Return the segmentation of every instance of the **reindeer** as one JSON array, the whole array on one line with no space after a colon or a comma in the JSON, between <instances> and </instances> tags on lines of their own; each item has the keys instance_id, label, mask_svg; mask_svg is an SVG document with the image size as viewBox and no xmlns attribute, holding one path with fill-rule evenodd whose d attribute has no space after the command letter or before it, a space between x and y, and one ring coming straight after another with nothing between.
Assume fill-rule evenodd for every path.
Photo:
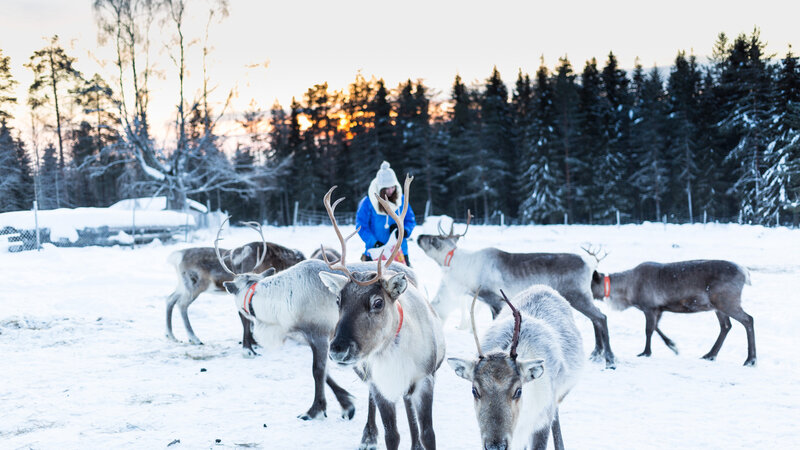
<instances>
[{"instance_id":1,"label":"reindeer","mask_svg":"<svg viewBox=\"0 0 800 450\"><path fill-rule=\"evenodd\" d=\"M553 289L543 285L534 285L519 294L511 301L501 292L508 306L493 323L482 341L491 352L484 354L475 328L474 309L477 292L473 298L471 311L472 327L478 352L476 361L448 357L448 362L457 375L471 382L475 410L481 432L482 448L489 450L505 450L511 447L522 447L529 444L531 449L546 449L551 429L556 450L564 448L558 413L559 405L576 383L583 365L581 336L575 325L570 307L566 300Z\"/></svg>"},{"instance_id":2,"label":"reindeer","mask_svg":"<svg viewBox=\"0 0 800 450\"><path fill-rule=\"evenodd\" d=\"M442 280L436 296L431 302L442 320L446 319L448 313L458 305L458 296L478 291L478 298L491 308L492 316L496 317L505 303L497 293L502 286L513 297L533 284L543 284L553 288L568 301L571 306L590 319L594 328L596 344L590 359L597 361L604 355L606 368L615 369L615 360L610 345L606 316L593 304L591 286L593 266L579 255L564 253L509 253L492 247L474 251L457 248L457 241L466 234L471 216L468 211L467 227L463 233L454 235L452 225L448 235L439 228L439 235L420 235L417 239L418 246L442 267Z\"/></svg>"},{"instance_id":3,"label":"reindeer","mask_svg":"<svg viewBox=\"0 0 800 450\"><path fill-rule=\"evenodd\" d=\"M594 298L608 301L613 308L620 310L633 306L644 312L646 320L646 342L644 351L637 356L651 357L651 337L654 330L659 334L669 348L677 354L677 347L657 326L663 312L688 313L715 310L720 326L720 334L711 349L702 359L714 361L731 327L731 316L745 327L749 351L744 366L755 366L756 355L753 318L741 308L741 298L743 286L750 283L749 273L746 268L725 260L692 260L663 264L652 262L645 262L630 270L601 276L595 271L592 278L591 286Z\"/></svg>"},{"instance_id":4,"label":"reindeer","mask_svg":"<svg viewBox=\"0 0 800 450\"><path fill-rule=\"evenodd\" d=\"M206 247L190 248L173 252L169 255L168 260L175 268L178 275L178 284L174 292L167 297L166 308L166 337L177 342L172 330L172 312L177 302L190 343L197 345L203 344L195 334L188 318L188 308L200 294L207 291L216 292L224 292L223 283L232 280L235 273L227 268L227 263L241 271L245 267L252 267L251 272L255 273L262 272L271 267L280 272L305 259L301 252L265 241L260 224L253 222L244 222L244 224L258 232L262 239L260 242L252 242L232 250L222 250L225 256L219 257L214 248ZM242 345L246 355L251 356L256 355L249 321L240 315L243 327ZM220 228L227 222L227 217Z\"/></svg>"},{"instance_id":5,"label":"reindeer","mask_svg":"<svg viewBox=\"0 0 800 450\"><path fill-rule=\"evenodd\" d=\"M335 262L341 259L341 255L335 250L322 247L317 249L310 255L309 259L316 259L323 260L327 259L327 260Z\"/></svg>"},{"instance_id":6,"label":"reindeer","mask_svg":"<svg viewBox=\"0 0 800 450\"><path fill-rule=\"evenodd\" d=\"M224 281L224 288L234 296L235 305L248 324L253 324L253 332L257 341L266 347L278 345L289 337L308 344L312 351L312 373L315 385L314 399L310 408L297 418L308 420L327 416L324 386L329 385L342 409L342 418L351 419L356 414L351 395L337 384L327 373L328 345L339 316L336 297L320 279L320 272L331 271L327 263L318 259L308 259L278 273L272 268L260 274L252 273L235 274L232 281ZM392 269L405 274L412 283L418 283L412 270L404 266L392 265ZM372 269L372 264L358 262L345 266L354 272ZM218 263L227 267L224 259L219 255Z\"/></svg>"},{"instance_id":7,"label":"reindeer","mask_svg":"<svg viewBox=\"0 0 800 450\"><path fill-rule=\"evenodd\" d=\"M339 316L330 350L330 359L344 365L359 365L359 370L368 384L370 393L368 417L361 440L361 449L376 449L378 432L375 420L375 408L379 410L384 427L386 448L390 450L397 450L400 441L396 417L396 401L403 397L411 435L412 448L434 450L436 445L432 419L432 407L435 371L440 367L446 351L441 322L424 296L413 284L409 283L406 274L393 271L390 265L400 248L399 242L384 265L380 257L377 262L377 273L353 273L341 264L328 263L330 267L345 275L323 272L319 274L322 281L338 299ZM335 186L325 196L324 203L342 248L342 259L345 257L346 243L355 233L345 239L340 232L333 212L340 199L331 206L329 201ZM406 177L404 190L406 194L402 211L399 218L383 200L379 200L398 225L398 235L403 236L403 218L408 208L409 188L412 177Z\"/></svg>"}]
</instances>

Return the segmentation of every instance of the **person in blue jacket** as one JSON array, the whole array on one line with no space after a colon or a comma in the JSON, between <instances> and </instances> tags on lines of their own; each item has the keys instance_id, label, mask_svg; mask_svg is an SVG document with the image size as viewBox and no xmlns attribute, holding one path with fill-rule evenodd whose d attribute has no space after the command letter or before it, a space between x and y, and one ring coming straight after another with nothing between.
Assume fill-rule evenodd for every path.
<instances>
[{"instance_id":1,"label":"person in blue jacket","mask_svg":"<svg viewBox=\"0 0 800 450\"><path fill-rule=\"evenodd\" d=\"M403 196L402 188L388 162L383 161L375 177L370 183L367 195L360 201L356 216L356 226L360 228L358 233L365 244L365 250L361 257L362 261L371 261L372 257L368 253L369 249L382 247L388 242L392 233L397 234L397 226L395 222L383 209L376 199L377 194L390 203L398 216L402 212ZM410 236L416 224L413 211L410 204L403 222L404 230L401 247L405 262L409 266L407 238Z\"/></svg>"}]
</instances>

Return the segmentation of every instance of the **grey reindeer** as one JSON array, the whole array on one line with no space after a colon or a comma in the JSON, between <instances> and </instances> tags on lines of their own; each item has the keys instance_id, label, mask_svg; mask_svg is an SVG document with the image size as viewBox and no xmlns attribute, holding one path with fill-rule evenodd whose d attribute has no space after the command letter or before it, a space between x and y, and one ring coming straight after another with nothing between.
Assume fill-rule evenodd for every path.
<instances>
[{"instance_id":1,"label":"grey reindeer","mask_svg":"<svg viewBox=\"0 0 800 450\"><path fill-rule=\"evenodd\" d=\"M252 273L260 273L271 267L278 271L284 270L305 259L302 253L265 240L260 224L253 222L244 222L244 224L257 231L261 237L261 241L248 243L241 247L231 250L221 250L224 256L219 256L212 247L197 247L175 251L169 255L168 260L175 268L178 276L178 283L174 292L167 297L166 306L166 337L177 342L172 329L172 317L174 308L177 304L190 344L201 345L201 341L194 332L189 320L188 307L204 292L217 292L224 293L223 283L234 279L235 273L227 268L227 264L242 271L247 266ZM254 343L249 321L240 314L243 328L242 346L246 356L255 356ZM227 217L220 228L227 222Z\"/></svg>"},{"instance_id":2,"label":"grey reindeer","mask_svg":"<svg viewBox=\"0 0 800 450\"><path fill-rule=\"evenodd\" d=\"M632 306L642 311L646 319L646 341L644 351L637 356L651 356L651 336L655 330L670 349L677 354L677 346L657 327L663 312L690 313L715 310L720 326L720 332L710 351L702 358L714 361L731 327L730 317L740 322L746 330L748 348L745 366L754 366L756 362L756 353L753 318L741 308L741 299L743 286L750 283L750 276L746 268L732 262L723 260L692 260L664 264L653 262L645 262L627 271L603 275L594 271L591 285L594 298L606 300L612 308L622 310Z\"/></svg>"},{"instance_id":3,"label":"grey reindeer","mask_svg":"<svg viewBox=\"0 0 800 450\"><path fill-rule=\"evenodd\" d=\"M340 264L330 266L346 275L321 272L319 277L338 298L339 318L330 348L330 356L333 361L345 365L356 365L368 384L370 393L368 416L360 445L360 449L377 449L376 406L384 426L386 449L393 450L399 447L400 437L397 427L396 403L401 397L404 403L410 430L412 448L434 450L436 446L432 409L435 371L440 367L445 355L445 342L440 320L422 293L408 281L406 273L397 273L379 259L377 263L377 273L353 273ZM399 226L398 235L403 236L403 219L408 207L408 195L411 178L407 176L404 189L406 194L401 215L397 216L383 199L378 199ZM329 200L335 186L325 195L325 205L342 247L342 259L345 255L346 243L355 233L345 239L340 232L334 216L334 208L342 199L331 205ZM398 242L388 260L392 262L400 246Z\"/></svg>"},{"instance_id":4,"label":"grey reindeer","mask_svg":"<svg viewBox=\"0 0 800 450\"><path fill-rule=\"evenodd\" d=\"M236 274L231 281L224 282L224 288L233 295L235 304L239 312L253 327L254 338L264 347L273 347L279 345L289 338L308 344L312 351L312 374L315 386L314 399L310 408L297 418L308 420L327 416L327 404L324 390L326 383L334 394L342 409L342 418L351 419L356 414L351 395L334 381L327 372L329 341L332 337L339 316L336 297L320 279L319 272L332 271L324 261L317 259L308 259L278 273L273 268L259 274L253 273ZM416 283L417 279L411 269L395 264L389 267L398 272L404 273L411 283ZM374 269L374 264L358 262L345 266L354 272ZM219 263L225 266L225 261L219 256Z\"/></svg>"},{"instance_id":5,"label":"grey reindeer","mask_svg":"<svg viewBox=\"0 0 800 450\"><path fill-rule=\"evenodd\" d=\"M594 267L579 255L568 253L510 253L492 247L474 251L457 248L458 239L465 235L469 225L469 212L466 231L454 235L452 225L448 235L440 229L439 235L420 235L417 239L418 246L442 267L442 279L437 294L431 302L443 321L449 312L458 307L458 297L473 293L481 286L477 297L491 308L493 317L497 316L505 303L497 293L501 287L512 297L534 284L543 284L551 287L567 300L572 307L591 320L595 335L595 346L590 359L597 361L604 357L606 368L615 369L615 359L610 346L607 318L593 303L591 281Z\"/></svg>"},{"instance_id":6,"label":"grey reindeer","mask_svg":"<svg viewBox=\"0 0 800 450\"><path fill-rule=\"evenodd\" d=\"M483 339L483 347L490 350L484 353L475 328L474 313L475 295L472 305L472 326L479 358L471 360L448 358L448 362L459 376L471 382L474 406L480 429L483 450L500 450L524 446L537 450L546 448L552 430L555 449L564 449L558 412L560 403L577 382L583 365L582 339L572 317L572 311L566 300L553 289L543 285L533 285L510 300L501 292L508 306L493 323Z\"/></svg>"}]
</instances>

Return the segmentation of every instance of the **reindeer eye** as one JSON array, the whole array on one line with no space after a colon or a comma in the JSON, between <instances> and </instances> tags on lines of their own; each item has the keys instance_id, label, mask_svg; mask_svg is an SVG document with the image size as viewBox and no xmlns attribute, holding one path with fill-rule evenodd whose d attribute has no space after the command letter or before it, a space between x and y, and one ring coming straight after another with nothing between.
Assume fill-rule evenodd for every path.
<instances>
[{"instance_id":1,"label":"reindeer eye","mask_svg":"<svg viewBox=\"0 0 800 450\"><path fill-rule=\"evenodd\" d=\"M374 300L372 304L372 309L376 311L380 310L383 308L384 304L384 302L382 298L378 298Z\"/></svg>"},{"instance_id":2,"label":"reindeer eye","mask_svg":"<svg viewBox=\"0 0 800 450\"><path fill-rule=\"evenodd\" d=\"M473 385L472 390L472 394L475 399L480 399L480 395L475 387Z\"/></svg>"},{"instance_id":3,"label":"reindeer eye","mask_svg":"<svg viewBox=\"0 0 800 450\"><path fill-rule=\"evenodd\" d=\"M512 399L514 399L515 400L520 398L522 393L521 388L517 388L512 397Z\"/></svg>"}]
</instances>

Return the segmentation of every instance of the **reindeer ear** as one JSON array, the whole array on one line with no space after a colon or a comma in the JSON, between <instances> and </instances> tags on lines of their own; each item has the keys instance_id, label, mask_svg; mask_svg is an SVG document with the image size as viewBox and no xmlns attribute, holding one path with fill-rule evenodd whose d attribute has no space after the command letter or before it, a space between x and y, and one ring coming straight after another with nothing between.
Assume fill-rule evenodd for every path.
<instances>
[{"instance_id":1,"label":"reindeer ear","mask_svg":"<svg viewBox=\"0 0 800 450\"><path fill-rule=\"evenodd\" d=\"M448 364L452 367L457 375L469 381L473 381L474 362L461 359L457 358L448 358L447 360Z\"/></svg>"},{"instance_id":2,"label":"reindeer ear","mask_svg":"<svg viewBox=\"0 0 800 450\"><path fill-rule=\"evenodd\" d=\"M259 274L259 277L262 279L271 276L275 274L276 270L274 267L271 267L267 269Z\"/></svg>"},{"instance_id":3,"label":"reindeer ear","mask_svg":"<svg viewBox=\"0 0 800 450\"><path fill-rule=\"evenodd\" d=\"M534 360L517 361L517 364L520 371L523 383L528 382L534 379L541 377L544 371L544 359L536 359Z\"/></svg>"},{"instance_id":4,"label":"reindeer ear","mask_svg":"<svg viewBox=\"0 0 800 450\"><path fill-rule=\"evenodd\" d=\"M232 281L225 281L224 283L223 281L223 286L228 293L231 294L235 295L237 294L239 290L235 283Z\"/></svg>"},{"instance_id":5,"label":"reindeer ear","mask_svg":"<svg viewBox=\"0 0 800 450\"><path fill-rule=\"evenodd\" d=\"M319 276L323 283L328 289L332 293L338 296L342 290L349 281L349 278L345 276L327 272L319 272Z\"/></svg>"},{"instance_id":6,"label":"reindeer ear","mask_svg":"<svg viewBox=\"0 0 800 450\"><path fill-rule=\"evenodd\" d=\"M393 299L397 299L407 289L408 283L406 278L405 273L400 272L387 280L381 280L382 287L389 295Z\"/></svg>"}]
</instances>

